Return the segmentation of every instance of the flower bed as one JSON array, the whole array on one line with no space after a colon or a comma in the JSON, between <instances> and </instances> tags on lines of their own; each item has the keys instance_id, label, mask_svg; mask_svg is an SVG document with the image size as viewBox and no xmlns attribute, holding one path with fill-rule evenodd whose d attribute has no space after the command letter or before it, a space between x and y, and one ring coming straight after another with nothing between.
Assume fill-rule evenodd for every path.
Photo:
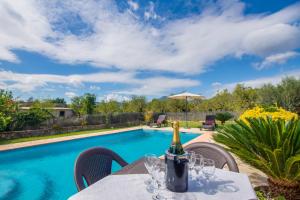
<instances>
[{"instance_id":1,"label":"flower bed","mask_svg":"<svg viewBox=\"0 0 300 200\"><path fill-rule=\"evenodd\" d=\"M262 118L266 119L268 117L272 118L274 120L282 119L286 121L288 121L294 119L298 119L298 115L295 113L293 113L283 109L284 108L273 107L265 108L258 106L257 106L252 109L247 110L238 118L246 122L247 120L245 119L250 118L254 118L259 119L257 118Z\"/></svg>"}]
</instances>

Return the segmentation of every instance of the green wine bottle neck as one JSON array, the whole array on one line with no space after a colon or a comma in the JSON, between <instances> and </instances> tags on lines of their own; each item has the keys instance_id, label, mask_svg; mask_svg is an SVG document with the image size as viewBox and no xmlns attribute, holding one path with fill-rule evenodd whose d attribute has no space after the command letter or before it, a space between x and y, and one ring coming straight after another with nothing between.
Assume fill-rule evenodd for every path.
<instances>
[{"instance_id":1,"label":"green wine bottle neck","mask_svg":"<svg viewBox=\"0 0 300 200\"><path fill-rule=\"evenodd\" d=\"M180 141L179 130L179 122L177 121L176 120L173 124L173 136L172 143L169 149L169 152L173 154L181 155L184 154L184 151Z\"/></svg>"}]
</instances>

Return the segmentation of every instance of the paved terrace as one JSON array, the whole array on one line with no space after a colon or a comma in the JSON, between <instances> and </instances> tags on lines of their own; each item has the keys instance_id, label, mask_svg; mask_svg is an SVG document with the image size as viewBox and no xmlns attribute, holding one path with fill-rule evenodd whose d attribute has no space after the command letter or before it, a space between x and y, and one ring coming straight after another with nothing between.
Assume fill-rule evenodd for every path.
<instances>
[{"instance_id":1,"label":"paved terrace","mask_svg":"<svg viewBox=\"0 0 300 200\"><path fill-rule=\"evenodd\" d=\"M102 132L98 132L86 134L70 136L55 138L39 140L32 141L12 144L2 145L0 145L0 151L10 150L13 149L40 145L57 142L61 142L69 140L79 139L81 138L92 137L101 135L114 134L125 131L135 130L143 128L144 129L163 130L172 131L172 127L156 128L152 128L145 126L139 126L135 127L121 129ZM243 173L248 174L248 175L253 186L263 185L267 184L267 179L265 175L261 172L260 171L255 169L239 160L236 156L234 156L238 164L240 172ZM181 128L180 131L185 132L189 132L201 134L200 136L184 144L184 146L196 142L214 142L211 136L215 133L212 131L201 131L197 128L193 128L189 129Z\"/></svg>"}]
</instances>

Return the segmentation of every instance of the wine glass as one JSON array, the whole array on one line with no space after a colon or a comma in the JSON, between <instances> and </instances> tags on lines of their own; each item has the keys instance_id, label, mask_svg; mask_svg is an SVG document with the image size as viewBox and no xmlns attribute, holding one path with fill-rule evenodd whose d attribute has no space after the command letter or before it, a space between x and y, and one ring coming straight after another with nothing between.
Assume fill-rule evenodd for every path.
<instances>
[{"instance_id":1,"label":"wine glass","mask_svg":"<svg viewBox=\"0 0 300 200\"><path fill-rule=\"evenodd\" d=\"M153 169L155 165L159 160L159 158L154 154L145 154L144 158L145 156L144 164L150 176L150 179L146 180L145 183L149 188L147 189L152 189L153 187L154 178L153 173Z\"/></svg>"},{"instance_id":2,"label":"wine glass","mask_svg":"<svg viewBox=\"0 0 300 200\"><path fill-rule=\"evenodd\" d=\"M196 153L193 151L188 151L187 154L188 162L189 172L189 176L190 178L194 177L192 175L196 160Z\"/></svg>"},{"instance_id":3,"label":"wine glass","mask_svg":"<svg viewBox=\"0 0 300 200\"><path fill-rule=\"evenodd\" d=\"M207 181L207 182L209 181L212 176L213 178L213 176L215 172L215 164L214 160L210 159L204 159L204 163L203 170L202 169L203 174Z\"/></svg>"},{"instance_id":4,"label":"wine glass","mask_svg":"<svg viewBox=\"0 0 300 200\"><path fill-rule=\"evenodd\" d=\"M196 154L195 156L195 160L194 169L196 173L196 180L200 181L201 173L202 170L204 165L204 159L202 155L200 154ZM199 184L201 183L199 182L198 182Z\"/></svg>"},{"instance_id":5,"label":"wine glass","mask_svg":"<svg viewBox=\"0 0 300 200\"><path fill-rule=\"evenodd\" d=\"M172 199L169 197L171 197L169 193L166 189L166 166L164 162L162 161L158 162L157 162L153 169L153 173L155 182L157 187L157 192L151 197L155 200L161 200Z\"/></svg>"}]
</instances>

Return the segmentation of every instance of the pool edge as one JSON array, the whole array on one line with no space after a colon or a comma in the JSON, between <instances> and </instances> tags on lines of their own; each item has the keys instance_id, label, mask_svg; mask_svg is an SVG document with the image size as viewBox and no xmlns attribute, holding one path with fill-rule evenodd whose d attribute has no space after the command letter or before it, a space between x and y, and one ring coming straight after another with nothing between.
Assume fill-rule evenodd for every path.
<instances>
[{"instance_id":1,"label":"pool edge","mask_svg":"<svg viewBox=\"0 0 300 200\"><path fill-rule=\"evenodd\" d=\"M37 140L25 142L23 142L11 144L0 145L0 152L12 150L29 147L44 145L53 143L57 143L61 142L74 140L86 138L95 137L103 135L108 135L115 134L123 132L137 130L141 129L150 130L171 131L173 130L170 128L155 128L144 126L136 126L134 127L127 128L123 128L116 130L112 130L100 132L90 133L79 135L67 136L55 138ZM183 144L183 146L196 142L209 142L209 138L211 137L212 132L210 131L201 131L198 129L190 130L192 129L180 129L181 132L187 132L197 134L199 134L199 136Z\"/></svg>"},{"instance_id":2,"label":"pool edge","mask_svg":"<svg viewBox=\"0 0 300 200\"><path fill-rule=\"evenodd\" d=\"M80 139L86 138L99 136L104 135L116 134L121 132L137 130L142 129L144 128L141 126L135 126L137 127L123 128L116 130L112 130L104 131L100 132L90 133L79 135L67 136L55 138L44 139L31 141L25 142L16 143L10 144L0 145L0 152L4 151L17 149L21 148L30 147L48 144L55 143Z\"/></svg>"}]
</instances>

